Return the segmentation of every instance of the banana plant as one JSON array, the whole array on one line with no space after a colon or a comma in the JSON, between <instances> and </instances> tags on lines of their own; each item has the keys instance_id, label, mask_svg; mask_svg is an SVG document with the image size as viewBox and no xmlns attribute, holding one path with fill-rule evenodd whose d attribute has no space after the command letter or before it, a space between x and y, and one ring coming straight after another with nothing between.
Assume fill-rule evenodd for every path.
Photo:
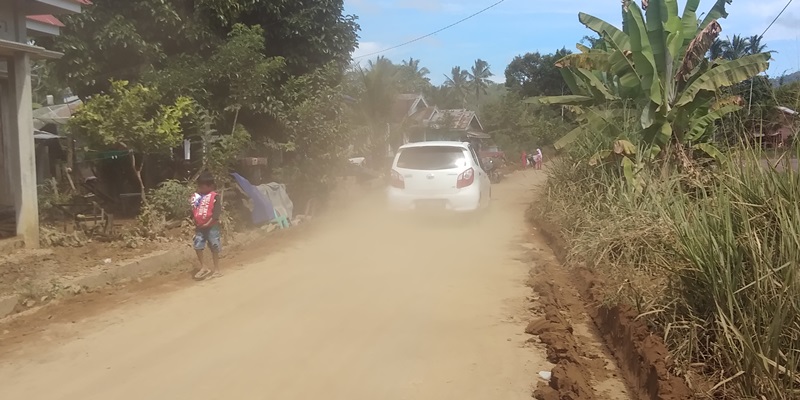
<instances>
[{"instance_id":1,"label":"banana plant","mask_svg":"<svg viewBox=\"0 0 800 400\"><path fill-rule=\"evenodd\" d=\"M609 110L624 102L637 104L641 112L641 129L636 136L655 149L654 154L674 142L715 155L721 155L708 144L715 121L742 107L742 99L735 97L721 97L721 88L731 86L756 76L767 69L770 57L768 53L755 54L732 61L708 61L704 56L722 29L717 20L728 16L725 6L733 0L718 0L702 21L696 16L700 0L687 0L681 15L678 10L678 0L643 0L642 9L635 1L623 2L623 29L619 29L603 20L584 13L579 13L579 21L588 28L601 36L606 46L593 49L578 45L580 52L563 58L557 64L573 95L532 98L528 102L543 104L578 106L585 110L581 115L590 116L601 110ZM607 121L591 120L584 116L582 126L567 135L555 144L561 147L566 146L582 134L597 132Z\"/></svg>"}]
</instances>

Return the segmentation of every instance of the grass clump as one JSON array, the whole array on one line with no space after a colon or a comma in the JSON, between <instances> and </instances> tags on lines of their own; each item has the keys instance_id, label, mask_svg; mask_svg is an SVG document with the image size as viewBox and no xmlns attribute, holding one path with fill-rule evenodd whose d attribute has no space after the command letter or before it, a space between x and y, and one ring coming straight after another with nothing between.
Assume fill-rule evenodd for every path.
<instances>
[{"instance_id":1,"label":"grass clump","mask_svg":"<svg viewBox=\"0 0 800 400\"><path fill-rule=\"evenodd\" d=\"M782 163L777 165L766 162L759 151L743 151L731 155L728 162L713 169L702 170L711 179L702 187L686 185L686 177L667 166L651 165L638 175L644 185L636 190L630 188L614 165L588 166L583 156L567 156L553 163L544 203L540 209L546 218L562 227L569 251L568 262L593 268L607 280L607 301L629 303L665 339L681 369L676 371L691 383L695 374L701 374L712 383L706 387L694 387L718 398L791 399L800 397L800 284L797 271L800 261L800 174ZM784 160L800 158L799 153L785 155Z\"/></svg>"}]
</instances>

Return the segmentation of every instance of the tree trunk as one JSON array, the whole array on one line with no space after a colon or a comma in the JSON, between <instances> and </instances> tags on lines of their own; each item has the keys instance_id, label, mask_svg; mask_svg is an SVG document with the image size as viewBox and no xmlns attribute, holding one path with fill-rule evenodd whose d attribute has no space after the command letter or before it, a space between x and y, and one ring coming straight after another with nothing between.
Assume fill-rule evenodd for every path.
<instances>
[{"instance_id":1,"label":"tree trunk","mask_svg":"<svg viewBox=\"0 0 800 400\"><path fill-rule=\"evenodd\" d=\"M142 168L144 164L144 158L137 168L136 157L132 151L130 154L131 158L131 166L133 170L135 176L139 185L142 203L146 205L146 199L145 186L143 181L141 171L142 173Z\"/></svg>"}]
</instances>

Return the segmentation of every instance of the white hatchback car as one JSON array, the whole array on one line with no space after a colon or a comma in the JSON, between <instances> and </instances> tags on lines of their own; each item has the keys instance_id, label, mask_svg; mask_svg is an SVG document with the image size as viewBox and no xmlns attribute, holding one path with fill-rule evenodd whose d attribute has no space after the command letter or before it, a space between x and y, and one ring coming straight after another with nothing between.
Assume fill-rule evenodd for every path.
<instances>
[{"instance_id":1,"label":"white hatchback car","mask_svg":"<svg viewBox=\"0 0 800 400\"><path fill-rule=\"evenodd\" d=\"M407 144L399 148L392 165L390 185L388 189L388 202L391 209L401 211L424 210L436 210L458 212L470 212L479 210L489 205L491 194L491 185L487 173L483 170L477 154L469 143L441 141L432 141Z\"/></svg>"}]
</instances>

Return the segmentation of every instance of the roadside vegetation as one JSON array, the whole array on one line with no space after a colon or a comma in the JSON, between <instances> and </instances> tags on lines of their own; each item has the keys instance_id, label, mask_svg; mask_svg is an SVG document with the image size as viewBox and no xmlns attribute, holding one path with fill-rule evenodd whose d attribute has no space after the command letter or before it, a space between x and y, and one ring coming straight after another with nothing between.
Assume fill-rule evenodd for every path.
<instances>
[{"instance_id":1,"label":"roadside vegetation","mask_svg":"<svg viewBox=\"0 0 800 400\"><path fill-rule=\"evenodd\" d=\"M554 142L563 154L550 164L548 185L539 220L558 227L566 244L570 265L587 268L603 279L606 302L627 304L663 338L676 362L674 373L684 378L693 389L714 398L791 399L800 395L800 281L797 276L800 210L796 203L800 189L800 175L792 164L800 157L797 145L770 152L762 151L758 134L773 132L784 118L775 106L796 107L800 92L796 83L775 88L763 74L771 57L760 37L719 40L728 1L721 0L700 14L697 0L684 1L679 14L677 0L653 0L645 2L624 1L622 28L582 13L579 20L597 35L591 46L579 46L580 53L564 56L556 62L570 91L565 95L528 97L526 103L565 106L578 125ZM796 123L786 125L796 134Z\"/></svg>"},{"instance_id":2,"label":"roadside vegetation","mask_svg":"<svg viewBox=\"0 0 800 400\"><path fill-rule=\"evenodd\" d=\"M41 104L48 94L77 95L86 103L64 130L76 153L99 164L125 158L125 164L113 164L116 180L141 196L135 235L152 240L181 225L190 182L200 170L212 170L222 187L234 187L229 175L243 157L267 157L269 179L286 184L293 200L325 199L347 172L349 157L366 157L371 168L381 171L388 147L400 144L410 128L391 118L398 94L419 94L441 109L475 110L488 134L514 164L518 154L541 148L550 162L548 183L538 218L561 230L570 264L591 269L605 280L606 302L630 305L668 345L676 362L674 372L696 390L716 398L788 399L800 397L800 287L796 268L800 260L800 173L795 169L800 150L795 144L764 152L761 145L779 128L797 134L797 121L778 108L800 109L800 82L795 75L771 79L765 75L771 55L761 36L721 35L730 0L715 0L707 10L698 10L700 0L622 1L622 20L613 24L583 13L578 19L590 31L574 52L564 48L551 53L521 53L504 69L505 84L492 83L496 68L478 57L472 66L456 66L435 86L421 60L351 59L359 29L356 17L344 14L342 0L255 0L240 4L224 0L205 0L194 9L177 0L96 1L81 14L67 17L62 35L43 45L66 54L61 60L40 64L35 96ZM59 218L59 205L79 196L74 182L83 181L74 168L70 182L49 181L39 189L43 219ZM181 143L186 139L203 145L189 163L182 163ZM226 209L226 230L236 228L235 213Z\"/></svg>"}]
</instances>

